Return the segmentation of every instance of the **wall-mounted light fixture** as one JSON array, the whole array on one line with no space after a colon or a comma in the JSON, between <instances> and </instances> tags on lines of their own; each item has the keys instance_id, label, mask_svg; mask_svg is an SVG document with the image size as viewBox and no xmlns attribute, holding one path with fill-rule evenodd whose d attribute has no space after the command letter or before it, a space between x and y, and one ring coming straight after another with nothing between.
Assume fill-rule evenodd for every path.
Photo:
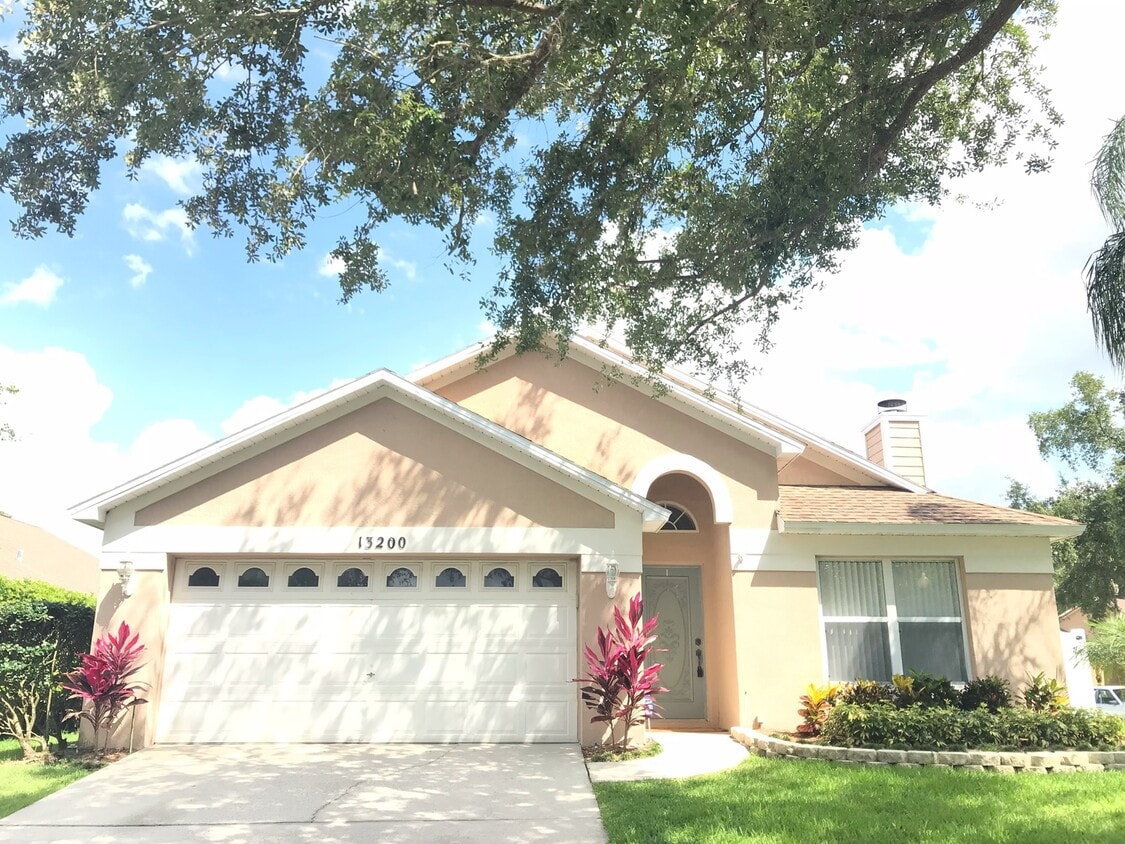
<instances>
[{"instance_id":1,"label":"wall-mounted light fixture","mask_svg":"<svg viewBox=\"0 0 1125 844\"><path fill-rule=\"evenodd\" d=\"M605 586L607 597L611 598L615 597L617 590L619 567L618 563L611 561L607 561L606 566Z\"/></svg>"},{"instance_id":2,"label":"wall-mounted light fixture","mask_svg":"<svg viewBox=\"0 0 1125 844\"><path fill-rule=\"evenodd\" d=\"M124 560L120 562L118 569L118 577L123 597L129 597L133 594L134 588L133 575L134 577L134 567L132 561Z\"/></svg>"}]
</instances>

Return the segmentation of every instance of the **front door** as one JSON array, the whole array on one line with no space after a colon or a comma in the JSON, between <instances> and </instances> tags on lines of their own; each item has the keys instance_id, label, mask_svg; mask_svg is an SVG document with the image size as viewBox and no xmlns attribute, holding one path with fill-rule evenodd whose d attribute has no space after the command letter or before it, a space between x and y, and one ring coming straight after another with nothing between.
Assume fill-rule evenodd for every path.
<instances>
[{"instance_id":1,"label":"front door","mask_svg":"<svg viewBox=\"0 0 1125 844\"><path fill-rule=\"evenodd\" d=\"M658 615L656 650L654 660L664 664L659 679L668 692L657 697L661 715L667 719L706 719L705 677L707 667L703 628L701 592L701 569L697 567L660 567L644 566L643 570L642 591L646 618Z\"/></svg>"}]
</instances>

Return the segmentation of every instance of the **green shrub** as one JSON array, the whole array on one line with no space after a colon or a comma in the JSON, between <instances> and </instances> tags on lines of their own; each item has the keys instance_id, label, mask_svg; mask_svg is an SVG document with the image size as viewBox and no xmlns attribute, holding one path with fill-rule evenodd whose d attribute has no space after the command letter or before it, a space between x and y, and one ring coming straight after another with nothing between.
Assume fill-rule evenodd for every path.
<instances>
[{"instance_id":1,"label":"green shrub","mask_svg":"<svg viewBox=\"0 0 1125 844\"><path fill-rule=\"evenodd\" d=\"M57 674L73 670L80 665L79 654L88 651L92 639L95 610L94 596L68 590L39 581L0 577L0 616L4 618L3 643L6 647L8 689L16 688L13 684L20 675L19 665L40 652L46 643L56 656L54 668ZM40 734L51 733L63 744L61 724L67 713L75 708L57 686L52 696L49 717L45 711L46 695L40 701L43 705L35 716L34 731ZM33 661L38 662L42 659L36 655Z\"/></svg>"},{"instance_id":2,"label":"green shrub","mask_svg":"<svg viewBox=\"0 0 1125 844\"><path fill-rule=\"evenodd\" d=\"M972 748L989 749L1042 749L1056 747L1116 749L1125 741L1125 720L1098 711L1063 708L1054 713L1018 708L1006 708L993 713L982 707L968 712L947 707L926 707L918 705L902 708L887 704L860 706L853 704L839 704L828 713L822 726L820 741L825 744L848 747L943 750Z\"/></svg>"},{"instance_id":3,"label":"green shrub","mask_svg":"<svg viewBox=\"0 0 1125 844\"><path fill-rule=\"evenodd\" d=\"M1055 678L1047 679L1041 671L1038 675L1030 676L1028 684L1023 691L1022 700L1023 704L1026 708L1034 711L1055 712L1068 705L1068 699L1064 687Z\"/></svg>"},{"instance_id":4,"label":"green shrub","mask_svg":"<svg viewBox=\"0 0 1125 844\"><path fill-rule=\"evenodd\" d=\"M958 692L946 677L925 672L911 670L907 673L911 681L910 687L913 698L912 702L923 706L938 707L947 707L959 705L960 697Z\"/></svg>"},{"instance_id":5,"label":"green shrub","mask_svg":"<svg viewBox=\"0 0 1125 844\"><path fill-rule=\"evenodd\" d=\"M1012 700L1010 685L1006 679L991 675L969 681L962 690L960 696L960 708L967 711L972 711L983 707L994 714L1001 709L1012 707Z\"/></svg>"},{"instance_id":6,"label":"green shrub","mask_svg":"<svg viewBox=\"0 0 1125 844\"><path fill-rule=\"evenodd\" d=\"M851 703L861 705L870 705L882 703L892 703L895 699L895 688L891 684L865 679L859 679L844 685L837 698L839 703Z\"/></svg>"}]
</instances>

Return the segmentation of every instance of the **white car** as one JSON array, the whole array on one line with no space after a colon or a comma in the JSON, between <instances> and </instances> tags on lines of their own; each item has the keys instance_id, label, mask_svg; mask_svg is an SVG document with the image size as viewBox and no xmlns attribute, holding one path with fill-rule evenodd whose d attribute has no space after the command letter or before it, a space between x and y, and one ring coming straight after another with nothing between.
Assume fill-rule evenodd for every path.
<instances>
[{"instance_id":1,"label":"white car","mask_svg":"<svg viewBox=\"0 0 1125 844\"><path fill-rule=\"evenodd\" d=\"M1095 686L1094 692L1096 708L1125 718L1125 686L1117 685L1110 686Z\"/></svg>"}]
</instances>

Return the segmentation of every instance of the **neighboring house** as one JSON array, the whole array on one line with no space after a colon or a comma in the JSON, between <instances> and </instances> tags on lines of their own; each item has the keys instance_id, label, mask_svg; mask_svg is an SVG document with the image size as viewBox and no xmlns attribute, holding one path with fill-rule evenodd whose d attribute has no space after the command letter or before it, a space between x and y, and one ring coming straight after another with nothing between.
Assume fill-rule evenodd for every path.
<instances>
[{"instance_id":1,"label":"neighboring house","mask_svg":"<svg viewBox=\"0 0 1125 844\"><path fill-rule=\"evenodd\" d=\"M74 591L93 594L97 591L99 580L99 563L97 557L74 546L41 528L0 513L0 575L13 578L28 578L45 582Z\"/></svg>"},{"instance_id":2,"label":"neighboring house","mask_svg":"<svg viewBox=\"0 0 1125 844\"><path fill-rule=\"evenodd\" d=\"M1086 631L1087 635L1091 634L1089 617L1078 607L1072 607L1059 615L1059 624L1060 630L1067 632L1078 630ZM1103 675L1091 668L1095 681L1099 683L1120 683L1125 682L1125 671L1111 671ZM1116 599L1117 612L1125 612L1125 599Z\"/></svg>"},{"instance_id":3,"label":"neighboring house","mask_svg":"<svg viewBox=\"0 0 1125 844\"><path fill-rule=\"evenodd\" d=\"M74 507L75 518L105 528L99 626L130 622L149 646L153 702L139 711L145 741L592 741L600 737L571 680L582 675L581 649L638 590L659 619L665 717L702 726L794 726L799 695L808 683L923 669L961 680L996 672L1018 685L1030 672L1062 677L1050 542L1082 531L1075 522L937 495L926 489L917 417L891 411L876 418L867 437L872 462L753 407L705 397L699 384L669 375L658 398L632 384L638 369L621 354L576 337L566 360L510 354L478 370L479 345L403 378L381 369ZM622 380L595 388L608 371ZM118 581L131 568L128 598Z\"/></svg>"}]
</instances>

